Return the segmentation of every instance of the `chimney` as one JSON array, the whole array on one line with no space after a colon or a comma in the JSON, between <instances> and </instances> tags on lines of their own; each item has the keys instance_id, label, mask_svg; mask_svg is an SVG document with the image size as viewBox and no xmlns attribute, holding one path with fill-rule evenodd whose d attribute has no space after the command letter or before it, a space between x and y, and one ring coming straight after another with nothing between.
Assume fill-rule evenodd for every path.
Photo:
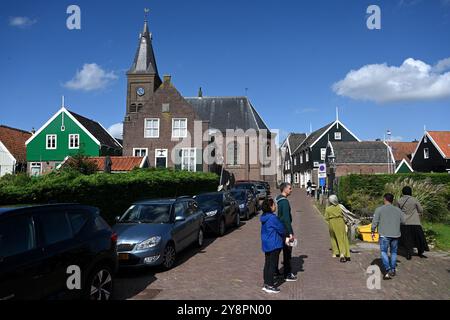
<instances>
[{"instance_id":1,"label":"chimney","mask_svg":"<svg viewBox=\"0 0 450 320\"><path fill-rule=\"evenodd\" d=\"M164 75L163 78L163 83L169 85L171 84L171 76L169 75Z\"/></svg>"},{"instance_id":2,"label":"chimney","mask_svg":"<svg viewBox=\"0 0 450 320\"><path fill-rule=\"evenodd\" d=\"M198 97L202 98L203 96L202 87L199 88Z\"/></svg>"},{"instance_id":3,"label":"chimney","mask_svg":"<svg viewBox=\"0 0 450 320\"><path fill-rule=\"evenodd\" d=\"M31 132L33 136L36 132L35 128L33 127L31 131Z\"/></svg>"}]
</instances>

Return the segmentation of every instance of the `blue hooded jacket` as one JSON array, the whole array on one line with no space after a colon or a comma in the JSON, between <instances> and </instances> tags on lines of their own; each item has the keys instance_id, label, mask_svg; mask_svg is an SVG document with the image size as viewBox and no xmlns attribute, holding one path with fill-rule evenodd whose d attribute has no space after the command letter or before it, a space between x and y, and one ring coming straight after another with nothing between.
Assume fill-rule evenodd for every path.
<instances>
[{"instance_id":1,"label":"blue hooded jacket","mask_svg":"<svg viewBox=\"0 0 450 320\"><path fill-rule=\"evenodd\" d=\"M261 216L260 220L262 224L261 231L262 249L265 253L273 251L277 249L283 248L283 245L285 233L285 228L279 219L276 214L270 213L265 213Z\"/></svg>"}]
</instances>

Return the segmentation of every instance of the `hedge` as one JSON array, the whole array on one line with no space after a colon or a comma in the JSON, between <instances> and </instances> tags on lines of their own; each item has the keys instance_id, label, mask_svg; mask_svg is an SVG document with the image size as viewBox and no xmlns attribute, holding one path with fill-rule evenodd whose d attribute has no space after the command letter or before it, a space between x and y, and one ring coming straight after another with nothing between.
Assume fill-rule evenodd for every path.
<instances>
[{"instance_id":1,"label":"hedge","mask_svg":"<svg viewBox=\"0 0 450 320\"><path fill-rule=\"evenodd\" d=\"M91 175L85 175L72 171L55 172L42 177L8 176L0 179L0 205L4 206L22 204L69 203L77 203L99 207L103 216L110 224L114 221L114 217L120 215L135 201L145 199L176 197L186 195L191 196L199 193L217 190L218 180L218 175L209 173L195 173L163 169L139 169L129 173L111 174L98 173Z\"/></svg>"},{"instance_id":2,"label":"hedge","mask_svg":"<svg viewBox=\"0 0 450 320\"><path fill-rule=\"evenodd\" d=\"M410 178L417 181L429 180L434 185L442 185L446 186L440 196L441 201L439 207L439 212L429 212L439 219L445 219L448 212L448 207L450 203L450 174L444 173L409 173L411 174L380 175L351 175L340 177L338 183L338 196L342 202L351 208L358 211L364 215L372 213L373 209L382 203L382 196L385 191L386 184L390 183L394 183L400 179L405 179Z\"/></svg>"},{"instance_id":3,"label":"hedge","mask_svg":"<svg viewBox=\"0 0 450 320\"><path fill-rule=\"evenodd\" d=\"M382 196L386 184L394 182L400 178L411 178L415 180L421 180L430 179L433 184L441 184L450 186L450 174L444 173L434 173L430 174L426 173L410 173L406 174L401 174L389 175L385 174L381 175L351 175L340 177L338 184L338 195L340 199L344 201L352 194L356 191L364 191L368 194L375 196Z\"/></svg>"}]
</instances>

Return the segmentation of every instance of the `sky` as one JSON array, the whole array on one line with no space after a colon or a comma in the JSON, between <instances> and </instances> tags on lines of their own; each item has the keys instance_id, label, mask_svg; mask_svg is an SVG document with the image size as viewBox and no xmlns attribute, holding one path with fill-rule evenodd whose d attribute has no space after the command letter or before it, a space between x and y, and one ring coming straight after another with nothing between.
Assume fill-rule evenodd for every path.
<instances>
[{"instance_id":1,"label":"sky","mask_svg":"<svg viewBox=\"0 0 450 320\"><path fill-rule=\"evenodd\" d=\"M425 125L427 130L450 130L450 0L289 0L271 1L243 0L161 0L157 1L55 0L1 0L0 8L0 124L28 130L40 128L61 106L61 96L65 96L66 107L98 122L108 128L123 121L126 105L126 71L131 67L144 19L144 8L150 8L149 21L160 76L170 74L177 89L185 96L196 96L200 85L205 96L248 96L269 127L280 130L282 139L290 132L308 132L317 129L334 120L338 107L340 120L363 141L383 138L387 130L392 131L392 140L409 141L421 138ZM67 29L67 8L74 3L81 9L81 30ZM373 12L367 13L369 5L377 5L380 10L381 30L370 30L367 25Z\"/></svg>"}]
</instances>

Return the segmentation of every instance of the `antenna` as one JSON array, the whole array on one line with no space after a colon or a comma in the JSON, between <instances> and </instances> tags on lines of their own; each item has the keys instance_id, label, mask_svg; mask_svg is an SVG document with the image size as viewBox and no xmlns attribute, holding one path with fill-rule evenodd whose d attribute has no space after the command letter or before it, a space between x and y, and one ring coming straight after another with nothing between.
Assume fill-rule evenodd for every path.
<instances>
[{"instance_id":1,"label":"antenna","mask_svg":"<svg viewBox=\"0 0 450 320\"><path fill-rule=\"evenodd\" d=\"M65 97L66 96L62 95L61 107L65 107Z\"/></svg>"},{"instance_id":2,"label":"antenna","mask_svg":"<svg viewBox=\"0 0 450 320\"><path fill-rule=\"evenodd\" d=\"M144 8L144 13L145 21L148 22L148 17L150 10L149 8Z\"/></svg>"}]
</instances>

